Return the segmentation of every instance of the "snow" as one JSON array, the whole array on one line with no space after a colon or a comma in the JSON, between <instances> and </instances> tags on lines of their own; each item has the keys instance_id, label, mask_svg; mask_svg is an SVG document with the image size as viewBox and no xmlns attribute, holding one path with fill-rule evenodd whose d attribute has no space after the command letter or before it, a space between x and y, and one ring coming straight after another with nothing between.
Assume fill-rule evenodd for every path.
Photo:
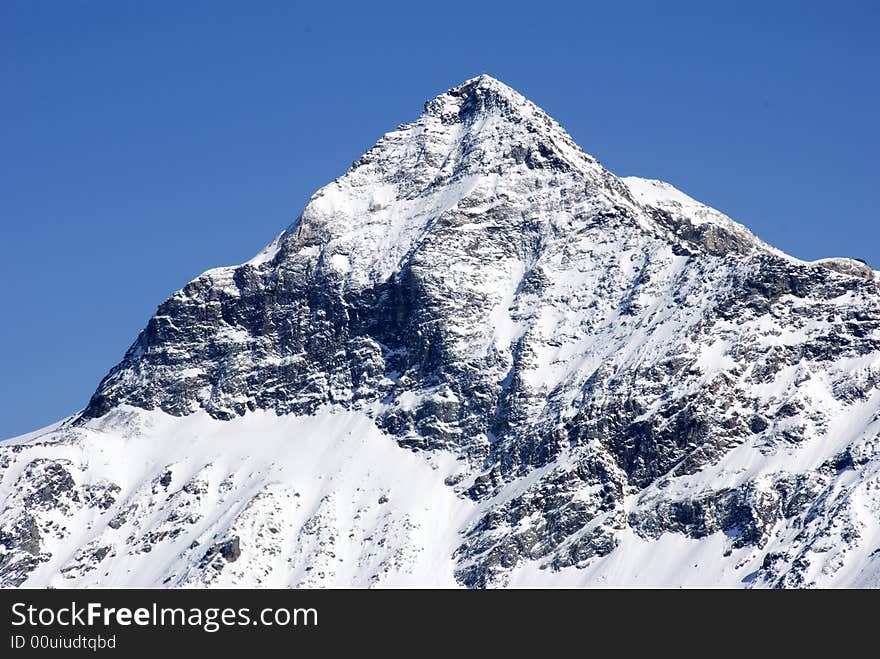
<instances>
[{"instance_id":1,"label":"snow","mask_svg":"<svg viewBox=\"0 0 880 659\"><path fill-rule=\"evenodd\" d=\"M5 471L0 487L2 500L15 500L15 485L29 461L45 457L71 466L77 486L110 481L122 488L117 502L105 512L85 508L68 518L54 517L62 530L44 539L52 558L32 573L24 586L78 587L243 586L278 587L310 585L345 587L455 587L453 554L466 528L491 506L521 495L559 466L548 465L509 485L500 496L477 504L456 494L443 480L461 469L455 458L446 453L418 454L400 448L361 413L327 409L308 417L281 416L259 411L231 421L217 421L200 412L183 418L122 407L74 432L76 440L59 427L8 441L5 446L21 445L21 459ZM730 538L720 532L696 540L673 532L648 540L627 529L617 533L618 546L608 555L580 567L553 571L536 561L521 563L509 576L508 587L709 587L738 588L750 586L770 546L758 552L752 547L730 550ZM840 447L855 443L843 426L829 432L839 438L833 443L817 439L800 448L763 456L752 443L735 448L717 465L664 486L663 497L692 497L705 488L733 487L746 479L785 468L796 472L813 469ZM815 574L821 585L878 586L880 575L875 549L880 543L880 466L869 479L854 484L854 506L866 540L858 545L863 559L848 561L843 570ZM242 557L206 578L197 566L210 545L234 535L240 538ZM78 571L78 555L83 546L111 549L95 569ZM183 534L158 540L145 553L143 539L161 530L183 526ZM656 494L650 489L628 498L627 508L632 511ZM157 473L171 473L167 491L156 497ZM126 509L135 512L116 530L107 523ZM878 408L877 398L864 404L865 414ZM861 429L863 421L855 417L851 427ZM276 546L265 538L277 533ZM576 495L588 501L590 491Z\"/></svg>"},{"instance_id":2,"label":"snow","mask_svg":"<svg viewBox=\"0 0 880 659\"><path fill-rule=\"evenodd\" d=\"M669 183L658 180L630 176L621 178L638 201L644 204L654 206L661 206L672 203L685 207L697 208L704 205L677 189Z\"/></svg>"},{"instance_id":3,"label":"snow","mask_svg":"<svg viewBox=\"0 0 880 659\"><path fill-rule=\"evenodd\" d=\"M14 487L27 462L34 459L70 460L77 485L110 481L122 488L116 504L100 514L89 508L64 521L67 532L44 538L52 559L41 565L24 585L63 587L154 587L184 585L284 587L314 583L324 586L454 587L452 554L458 542L457 532L473 505L442 482L459 468L449 453L423 457L401 448L360 412L323 411L310 417L279 416L261 411L230 421L217 421L200 412L183 418L124 407L78 431L76 442L63 441L64 435L9 440L6 445L24 444L27 458L6 471L0 487L0 500L15 501ZM243 555L207 583L195 567L212 543L232 535L239 535ZM62 571L74 564L78 549L87 546L110 547L110 553L96 568L81 575ZM184 533L156 542L148 553L138 550L145 536L170 524ZM266 524L276 524L282 541L275 556L265 546ZM155 476L170 470L171 485L157 498ZM130 509L135 511L118 530L107 525L119 512ZM186 487L204 480L204 494L189 496ZM183 524L184 513L199 517L192 525ZM307 547L306 537L320 538Z\"/></svg>"},{"instance_id":4,"label":"snow","mask_svg":"<svg viewBox=\"0 0 880 659\"><path fill-rule=\"evenodd\" d=\"M582 569L571 568L558 571L540 568L533 562L513 570L509 586L515 588L705 588L740 588L748 583L749 569L735 569L739 556L722 557L727 542L722 532L697 541L679 534L666 534L657 540L645 540L628 529L620 533L620 545L606 557Z\"/></svg>"},{"instance_id":5,"label":"snow","mask_svg":"<svg viewBox=\"0 0 880 659\"><path fill-rule=\"evenodd\" d=\"M280 233L265 247L256 255L245 264L257 266L272 260L277 254L283 244L283 240L289 231L285 230Z\"/></svg>"},{"instance_id":6,"label":"snow","mask_svg":"<svg viewBox=\"0 0 880 659\"><path fill-rule=\"evenodd\" d=\"M647 206L659 208L684 219L694 226L713 224L737 236L755 248L795 263L805 263L760 240L748 229L717 210L698 201L666 182L658 180L630 176L620 178L638 203Z\"/></svg>"}]
</instances>

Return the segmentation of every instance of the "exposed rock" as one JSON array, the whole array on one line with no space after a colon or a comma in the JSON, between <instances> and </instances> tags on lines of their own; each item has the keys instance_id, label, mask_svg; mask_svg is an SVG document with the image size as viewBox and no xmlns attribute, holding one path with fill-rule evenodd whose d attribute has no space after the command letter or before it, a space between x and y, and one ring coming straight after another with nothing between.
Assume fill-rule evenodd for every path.
<instances>
[{"instance_id":1,"label":"exposed rock","mask_svg":"<svg viewBox=\"0 0 880 659\"><path fill-rule=\"evenodd\" d=\"M215 544L206 552L202 560L203 564L209 564L217 555L229 563L235 562L241 555L240 538L236 536L227 540Z\"/></svg>"},{"instance_id":2,"label":"exposed rock","mask_svg":"<svg viewBox=\"0 0 880 659\"><path fill-rule=\"evenodd\" d=\"M860 277L870 281L874 281L874 272L865 262L857 259L842 258L816 260L814 264L826 269L850 276Z\"/></svg>"}]
</instances>

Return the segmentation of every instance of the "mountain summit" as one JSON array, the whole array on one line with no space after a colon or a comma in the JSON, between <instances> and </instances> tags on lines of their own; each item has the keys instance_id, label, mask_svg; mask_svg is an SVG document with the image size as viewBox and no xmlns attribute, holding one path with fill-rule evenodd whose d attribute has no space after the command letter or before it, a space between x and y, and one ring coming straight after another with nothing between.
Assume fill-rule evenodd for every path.
<instances>
[{"instance_id":1,"label":"mountain summit","mask_svg":"<svg viewBox=\"0 0 880 659\"><path fill-rule=\"evenodd\" d=\"M297 220L245 265L207 271L164 302L117 366L105 377L83 412L53 428L0 444L0 584L31 586L188 585L337 586L677 585L764 587L880 585L880 391L880 300L874 271L848 258L805 263L773 249L736 222L661 181L613 176L534 103L485 74L429 100L421 117L386 134L341 177L315 193Z\"/></svg>"}]
</instances>

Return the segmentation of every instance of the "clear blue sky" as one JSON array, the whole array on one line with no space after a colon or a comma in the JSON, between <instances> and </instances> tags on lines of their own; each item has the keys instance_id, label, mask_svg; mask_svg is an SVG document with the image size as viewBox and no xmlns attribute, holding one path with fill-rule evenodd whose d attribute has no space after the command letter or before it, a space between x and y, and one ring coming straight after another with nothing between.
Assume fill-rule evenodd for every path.
<instances>
[{"instance_id":1,"label":"clear blue sky","mask_svg":"<svg viewBox=\"0 0 880 659\"><path fill-rule=\"evenodd\" d=\"M80 409L162 300L206 268L246 261L297 215L314 190L339 175L383 133L419 115L423 101L480 72L488 72L530 97L561 122L581 145L617 174L662 178L741 221L766 240L803 259L840 255L862 257L880 269L880 214L877 209L880 99L880 5L872 0L774 3L538 2L518 6L509 2L371 3L164 2L0 1L0 276L0 438L35 429Z\"/></svg>"}]
</instances>

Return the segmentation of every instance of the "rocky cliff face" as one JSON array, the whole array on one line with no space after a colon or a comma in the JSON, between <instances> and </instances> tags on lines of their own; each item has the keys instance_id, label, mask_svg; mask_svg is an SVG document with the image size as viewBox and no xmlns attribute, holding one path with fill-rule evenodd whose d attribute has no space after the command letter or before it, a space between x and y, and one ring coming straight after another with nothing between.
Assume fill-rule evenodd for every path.
<instances>
[{"instance_id":1,"label":"rocky cliff face","mask_svg":"<svg viewBox=\"0 0 880 659\"><path fill-rule=\"evenodd\" d=\"M150 583L304 585L397 583L402 574L431 586L423 561L442 561L449 580L466 586L628 584L781 586L880 585L880 299L873 270L848 258L802 263L766 245L739 224L660 181L615 177L579 148L558 124L524 97L486 75L435 97L418 120L387 134L340 178L316 193L298 219L250 263L208 271L163 303L118 366L107 375L82 414L43 435L5 442L0 449L4 510L0 516L0 580L7 585L136 583L127 571L157 545L167 556L167 568L142 577ZM340 480L296 501L297 484L264 453L261 437L291 430L298 460L338 445L346 414L394 448L387 461L426 469L424 485L400 485L397 504L377 473ZM239 463L218 467L219 455L201 460L210 437L227 436L234 427L266 463L248 474ZM115 478L112 459L94 471L102 443L137 446L137 477ZM179 459L190 479L182 483L165 458L169 433L192 445ZM259 576L233 567L243 551L265 566ZM304 419L326 418L327 433L292 431ZM248 430L249 419L276 418L276 429ZM451 534L429 541L424 530L434 524ZM89 541L71 529L87 519ZM345 551L330 550L342 535L351 541ZM349 508L369 491L370 505ZM704 565L691 569L690 556L696 551Z\"/></svg>"}]
</instances>

